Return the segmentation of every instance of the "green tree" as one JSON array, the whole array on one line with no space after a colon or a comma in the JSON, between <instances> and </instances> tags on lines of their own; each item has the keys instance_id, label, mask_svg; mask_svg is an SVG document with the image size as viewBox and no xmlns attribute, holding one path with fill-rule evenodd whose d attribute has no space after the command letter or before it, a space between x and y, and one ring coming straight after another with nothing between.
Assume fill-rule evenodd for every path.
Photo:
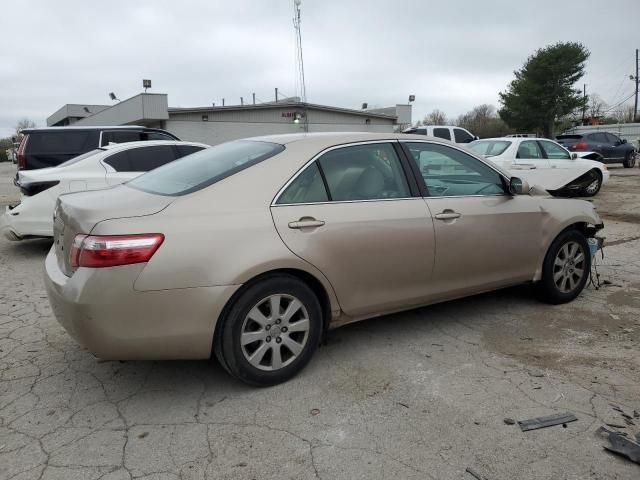
<instances>
[{"instance_id":1,"label":"green tree","mask_svg":"<svg viewBox=\"0 0 640 480\"><path fill-rule=\"evenodd\" d=\"M511 127L521 132L535 131L552 138L556 120L584 106L586 99L582 98L582 90L574 88L577 81L584 75L585 63L590 54L587 48L579 43L572 42L559 43L540 49L530 56L520 70L514 72L515 78L504 91L499 94L502 107L499 111L500 117Z\"/></svg>"}]
</instances>

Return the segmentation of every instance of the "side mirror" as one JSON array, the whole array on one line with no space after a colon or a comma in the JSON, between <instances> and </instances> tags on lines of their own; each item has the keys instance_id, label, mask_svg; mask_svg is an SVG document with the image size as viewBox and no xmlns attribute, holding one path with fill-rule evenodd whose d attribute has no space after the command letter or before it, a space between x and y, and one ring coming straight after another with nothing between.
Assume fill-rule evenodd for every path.
<instances>
[{"instance_id":1,"label":"side mirror","mask_svg":"<svg viewBox=\"0 0 640 480\"><path fill-rule=\"evenodd\" d=\"M627 142L627 140L626 139L622 139L621 142L621 144L626 144Z\"/></svg>"},{"instance_id":2,"label":"side mirror","mask_svg":"<svg viewBox=\"0 0 640 480\"><path fill-rule=\"evenodd\" d=\"M530 190L530 187L527 181L517 177L511 177L509 184L509 193L512 195L517 195L528 194Z\"/></svg>"},{"instance_id":3,"label":"side mirror","mask_svg":"<svg viewBox=\"0 0 640 480\"><path fill-rule=\"evenodd\" d=\"M574 160L578 158L578 157L577 153L571 153L571 159Z\"/></svg>"}]
</instances>

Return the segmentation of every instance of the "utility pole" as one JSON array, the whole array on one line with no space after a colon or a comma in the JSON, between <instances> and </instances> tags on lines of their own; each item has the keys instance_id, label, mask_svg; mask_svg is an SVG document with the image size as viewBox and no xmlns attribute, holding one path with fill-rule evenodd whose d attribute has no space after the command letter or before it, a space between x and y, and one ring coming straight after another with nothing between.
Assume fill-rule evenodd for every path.
<instances>
[{"instance_id":1,"label":"utility pole","mask_svg":"<svg viewBox=\"0 0 640 480\"><path fill-rule=\"evenodd\" d=\"M639 61L638 57L639 49L636 49L636 60L635 83L635 96L634 115L633 122L637 121L638 113L638 95L639 75L639 71L638 64L639 66Z\"/></svg>"},{"instance_id":2,"label":"utility pole","mask_svg":"<svg viewBox=\"0 0 640 480\"><path fill-rule=\"evenodd\" d=\"M279 88L275 87L275 101L277 104L278 100L278 89Z\"/></svg>"},{"instance_id":3,"label":"utility pole","mask_svg":"<svg viewBox=\"0 0 640 480\"><path fill-rule=\"evenodd\" d=\"M583 102L582 121L582 122L583 127L585 123L586 105L586 84L583 84Z\"/></svg>"},{"instance_id":4,"label":"utility pole","mask_svg":"<svg viewBox=\"0 0 640 480\"><path fill-rule=\"evenodd\" d=\"M252 93L253 101L253 105L255 105L256 101L256 97L255 93Z\"/></svg>"}]
</instances>

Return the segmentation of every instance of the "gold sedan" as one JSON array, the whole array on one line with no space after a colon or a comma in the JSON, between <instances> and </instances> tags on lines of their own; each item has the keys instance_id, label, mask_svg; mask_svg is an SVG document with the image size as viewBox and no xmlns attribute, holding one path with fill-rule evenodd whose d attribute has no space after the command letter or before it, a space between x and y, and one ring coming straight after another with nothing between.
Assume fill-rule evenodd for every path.
<instances>
[{"instance_id":1,"label":"gold sedan","mask_svg":"<svg viewBox=\"0 0 640 480\"><path fill-rule=\"evenodd\" d=\"M588 240L603 225L590 202L552 197L463 148L449 142L412 135L350 133L281 135L229 142L186 157L112 189L61 196L55 209L54 245L46 260L46 286L55 315L68 332L97 356L109 359L205 359L214 354L232 375L253 385L271 385L287 380L301 370L310 359L326 330L345 323L524 283L533 283L540 298L553 304L571 301L581 292L589 277L592 253Z\"/></svg>"}]
</instances>

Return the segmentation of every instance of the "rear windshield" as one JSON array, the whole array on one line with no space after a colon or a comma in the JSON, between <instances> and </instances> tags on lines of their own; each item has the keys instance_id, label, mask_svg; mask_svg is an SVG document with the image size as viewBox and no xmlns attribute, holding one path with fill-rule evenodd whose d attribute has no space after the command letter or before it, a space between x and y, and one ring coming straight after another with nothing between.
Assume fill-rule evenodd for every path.
<instances>
[{"instance_id":1,"label":"rear windshield","mask_svg":"<svg viewBox=\"0 0 640 480\"><path fill-rule=\"evenodd\" d=\"M267 142L240 140L218 145L187 156L151 171L127 183L128 186L147 192L155 194L173 196L183 195L200 190L277 154L284 150L284 146Z\"/></svg>"},{"instance_id":2,"label":"rear windshield","mask_svg":"<svg viewBox=\"0 0 640 480\"><path fill-rule=\"evenodd\" d=\"M95 149L90 151L83 154L77 156L65 162L58 165L57 167L64 167L72 165L93 155L102 151L101 149Z\"/></svg>"},{"instance_id":3,"label":"rear windshield","mask_svg":"<svg viewBox=\"0 0 640 480\"><path fill-rule=\"evenodd\" d=\"M497 140L493 141L487 140L481 140L479 141L475 141L469 144L469 148L476 153L487 157L500 155L510 146L512 142L503 140Z\"/></svg>"}]
</instances>

